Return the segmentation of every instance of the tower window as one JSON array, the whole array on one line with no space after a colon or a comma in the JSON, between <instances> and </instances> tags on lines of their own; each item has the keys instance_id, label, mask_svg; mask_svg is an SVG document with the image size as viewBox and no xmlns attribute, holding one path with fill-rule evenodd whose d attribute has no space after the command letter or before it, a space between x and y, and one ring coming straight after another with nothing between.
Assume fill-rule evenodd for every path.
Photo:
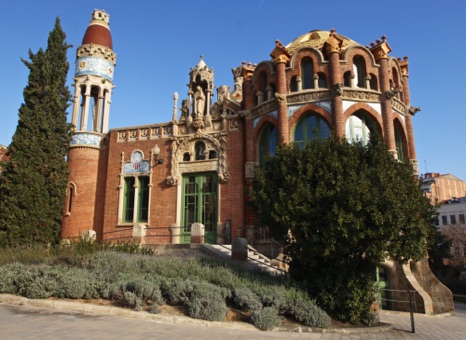
<instances>
[{"instance_id":1,"label":"tower window","mask_svg":"<svg viewBox=\"0 0 466 340\"><path fill-rule=\"evenodd\" d=\"M301 65L301 71L303 83L302 82L303 89L310 89L314 88L314 71L313 62L311 58L306 58L302 60Z\"/></svg>"},{"instance_id":2,"label":"tower window","mask_svg":"<svg viewBox=\"0 0 466 340\"><path fill-rule=\"evenodd\" d=\"M359 56L355 56L353 60L353 70L357 87L362 88L366 88L366 78L365 65L365 61L363 57Z\"/></svg>"}]
</instances>

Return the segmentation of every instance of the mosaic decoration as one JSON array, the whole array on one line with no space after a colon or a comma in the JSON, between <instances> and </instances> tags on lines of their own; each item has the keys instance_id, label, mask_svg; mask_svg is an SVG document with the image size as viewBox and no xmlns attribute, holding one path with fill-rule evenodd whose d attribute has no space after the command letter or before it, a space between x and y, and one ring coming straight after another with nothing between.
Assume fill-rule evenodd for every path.
<instances>
[{"instance_id":1,"label":"mosaic decoration","mask_svg":"<svg viewBox=\"0 0 466 340\"><path fill-rule=\"evenodd\" d=\"M320 102L315 102L314 104L323 108L327 111L331 113L332 112L331 107L331 102L329 101L324 101Z\"/></svg>"},{"instance_id":2,"label":"mosaic decoration","mask_svg":"<svg viewBox=\"0 0 466 340\"><path fill-rule=\"evenodd\" d=\"M292 106L288 106L288 117L291 117L299 108L303 106L304 105L294 105Z\"/></svg>"},{"instance_id":3,"label":"mosaic decoration","mask_svg":"<svg viewBox=\"0 0 466 340\"><path fill-rule=\"evenodd\" d=\"M279 111L275 110L268 113L269 116L274 118L277 119L278 119L278 112Z\"/></svg>"},{"instance_id":4,"label":"mosaic decoration","mask_svg":"<svg viewBox=\"0 0 466 340\"><path fill-rule=\"evenodd\" d=\"M130 162L125 163L124 168L124 173L129 173L146 172L150 170L150 162L142 159L143 157L142 153L138 151L137 151L132 154Z\"/></svg>"},{"instance_id":5,"label":"mosaic decoration","mask_svg":"<svg viewBox=\"0 0 466 340\"><path fill-rule=\"evenodd\" d=\"M260 122L262 120L263 116L262 116L255 118L253 121L253 129L255 129Z\"/></svg>"},{"instance_id":6,"label":"mosaic decoration","mask_svg":"<svg viewBox=\"0 0 466 340\"><path fill-rule=\"evenodd\" d=\"M70 145L91 145L100 146L101 138L101 136L95 134L91 134L79 133L78 134L74 134L71 139Z\"/></svg>"},{"instance_id":7,"label":"mosaic decoration","mask_svg":"<svg viewBox=\"0 0 466 340\"><path fill-rule=\"evenodd\" d=\"M94 75L101 76L113 82L113 77L114 67L112 63L106 60L99 58L87 56L78 59L76 63L75 76L88 75Z\"/></svg>"}]
</instances>

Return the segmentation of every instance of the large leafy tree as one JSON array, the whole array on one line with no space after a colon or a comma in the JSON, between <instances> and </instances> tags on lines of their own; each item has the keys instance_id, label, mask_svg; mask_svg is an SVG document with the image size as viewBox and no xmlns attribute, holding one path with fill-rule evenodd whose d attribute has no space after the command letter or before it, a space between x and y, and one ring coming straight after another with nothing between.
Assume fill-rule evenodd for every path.
<instances>
[{"instance_id":1,"label":"large leafy tree","mask_svg":"<svg viewBox=\"0 0 466 340\"><path fill-rule=\"evenodd\" d=\"M65 159L70 138L70 127L67 121L67 109L70 98L70 94L66 82L69 66L66 53L71 46L66 43L66 36L57 17L53 31L49 34L47 47L45 51L41 49L36 53L29 51L29 61L22 60L29 70L28 83L23 92L24 101L19 110L19 119L16 131L8 150L9 160L3 164L3 171L0 177L0 244L13 246L21 244L48 243L58 242L62 209L64 204L67 183L68 169Z\"/></svg>"},{"instance_id":2,"label":"large leafy tree","mask_svg":"<svg viewBox=\"0 0 466 340\"><path fill-rule=\"evenodd\" d=\"M426 240L432 227L432 218L434 211L423 195L409 163L399 163L388 151L386 145L375 136L369 144L353 143L333 136L327 139L313 139L302 149L296 145L281 147L274 157L267 160L264 165L257 169L251 194L258 213L258 224L269 228L272 237L284 243L286 254L291 259L290 275L305 281L310 292L325 309L344 320L353 322L365 320L370 316L370 308L374 300L374 274L376 265L386 259L397 261L418 260L426 255Z\"/></svg>"}]
</instances>

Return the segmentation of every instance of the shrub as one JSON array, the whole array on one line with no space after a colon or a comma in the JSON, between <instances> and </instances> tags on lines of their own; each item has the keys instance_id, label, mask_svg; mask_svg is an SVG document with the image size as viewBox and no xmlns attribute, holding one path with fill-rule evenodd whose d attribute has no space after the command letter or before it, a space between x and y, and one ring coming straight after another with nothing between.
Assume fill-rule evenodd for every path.
<instances>
[{"instance_id":1,"label":"shrub","mask_svg":"<svg viewBox=\"0 0 466 340\"><path fill-rule=\"evenodd\" d=\"M59 278L59 282L56 296L65 298L78 299L80 298L89 299L101 297L101 293L106 286L104 282L96 278L92 273L85 269L77 268L69 268L63 267L63 275Z\"/></svg>"},{"instance_id":2,"label":"shrub","mask_svg":"<svg viewBox=\"0 0 466 340\"><path fill-rule=\"evenodd\" d=\"M217 287L206 283L197 285L192 293L188 302L188 312L190 317L211 321L220 321L224 320L228 310L225 302L225 298L222 294L221 290Z\"/></svg>"},{"instance_id":3,"label":"shrub","mask_svg":"<svg viewBox=\"0 0 466 340\"><path fill-rule=\"evenodd\" d=\"M57 270L47 266L39 266L30 268L27 270L19 272L15 280L15 284L17 287L17 291L19 295L34 299L41 299L53 296L58 290L57 278L59 273Z\"/></svg>"},{"instance_id":4,"label":"shrub","mask_svg":"<svg viewBox=\"0 0 466 340\"><path fill-rule=\"evenodd\" d=\"M141 300L137 295L132 292L128 291L127 291L125 292L124 292L120 300L119 301L122 306L131 308L135 309L139 309L141 306Z\"/></svg>"},{"instance_id":5,"label":"shrub","mask_svg":"<svg viewBox=\"0 0 466 340\"><path fill-rule=\"evenodd\" d=\"M264 307L263 309L254 311L251 317L251 322L258 328L265 331L272 330L279 325L281 321L276 308L272 307Z\"/></svg>"},{"instance_id":6,"label":"shrub","mask_svg":"<svg viewBox=\"0 0 466 340\"><path fill-rule=\"evenodd\" d=\"M17 294L18 290L15 280L21 273L28 270L27 266L24 265L18 262L15 262L1 266L0 267L0 293L11 294Z\"/></svg>"},{"instance_id":7,"label":"shrub","mask_svg":"<svg viewBox=\"0 0 466 340\"><path fill-rule=\"evenodd\" d=\"M243 308L247 310L253 311L261 309L263 307L262 303L257 295L247 288L240 288L233 291L233 301L235 305L241 308Z\"/></svg>"},{"instance_id":8,"label":"shrub","mask_svg":"<svg viewBox=\"0 0 466 340\"><path fill-rule=\"evenodd\" d=\"M290 301L288 313L293 316L296 320L305 325L310 327L323 328L328 328L331 324L331 319L328 314L316 305L313 301L307 300L298 300L296 301Z\"/></svg>"}]
</instances>

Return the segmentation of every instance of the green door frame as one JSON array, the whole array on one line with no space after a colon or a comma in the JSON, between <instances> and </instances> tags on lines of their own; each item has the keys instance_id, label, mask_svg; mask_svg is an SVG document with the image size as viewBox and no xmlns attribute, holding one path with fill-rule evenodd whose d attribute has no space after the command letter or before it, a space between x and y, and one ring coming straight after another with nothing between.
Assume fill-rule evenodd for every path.
<instances>
[{"instance_id":1,"label":"green door frame","mask_svg":"<svg viewBox=\"0 0 466 340\"><path fill-rule=\"evenodd\" d=\"M182 184L182 203L180 237L180 243L191 243L190 227L194 223L202 223L205 227L205 242L213 244L216 243L217 235L218 197L218 180L216 172L207 172L203 173L195 173L183 175Z\"/></svg>"},{"instance_id":2,"label":"green door frame","mask_svg":"<svg viewBox=\"0 0 466 340\"><path fill-rule=\"evenodd\" d=\"M376 283L375 283L377 290L377 296L379 308L385 310L392 310L392 303L391 299L392 295L389 289L391 288L390 283L390 274L388 270L382 267L377 266L375 274L376 276Z\"/></svg>"}]
</instances>

